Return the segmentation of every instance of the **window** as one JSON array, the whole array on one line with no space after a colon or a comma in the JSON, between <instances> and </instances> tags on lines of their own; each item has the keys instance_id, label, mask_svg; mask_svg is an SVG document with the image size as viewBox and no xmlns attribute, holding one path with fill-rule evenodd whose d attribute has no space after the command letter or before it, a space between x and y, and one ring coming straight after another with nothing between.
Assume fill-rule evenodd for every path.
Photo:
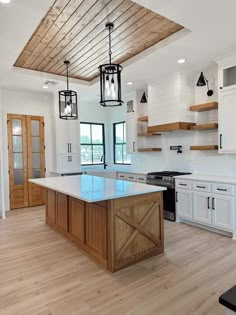
<instances>
[{"instance_id":1,"label":"window","mask_svg":"<svg viewBox=\"0 0 236 315\"><path fill-rule=\"evenodd\" d=\"M118 122L120 123L116 123L113 125L114 135L114 164L131 164L131 159L130 155L126 153L126 123L124 122Z\"/></svg>"},{"instance_id":2,"label":"window","mask_svg":"<svg viewBox=\"0 0 236 315\"><path fill-rule=\"evenodd\" d=\"M104 124L92 123L80 123L80 132L81 154L81 164L84 165L93 165L104 164L105 149L104 132Z\"/></svg>"}]
</instances>

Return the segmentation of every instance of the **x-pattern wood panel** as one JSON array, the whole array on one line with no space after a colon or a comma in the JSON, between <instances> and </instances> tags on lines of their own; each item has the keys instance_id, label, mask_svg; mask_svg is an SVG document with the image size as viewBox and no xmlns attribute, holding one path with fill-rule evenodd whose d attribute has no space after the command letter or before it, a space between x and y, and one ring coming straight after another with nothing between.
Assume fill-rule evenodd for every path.
<instances>
[{"instance_id":1,"label":"x-pattern wood panel","mask_svg":"<svg viewBox=\"0 0 236 315\"><path fill-rule=\"evenodd\" d=\"M156 214L160 220L159 213L160 207L160 203L156 201L142 209L140 206L135 206L130 209L126 208L121 209L116 212L116 220L122 220L123 224L122 234L126 235L122 245L117 249L116 254L116 259L119 261L125 258L125 256L135 254L139 246L139 251L143 245L143 242L145 242L147 248L147 243L150 249L157 246L160 246L162 241L161 236L161 227L157 228L155 226L155 233L149 230L151 229L150 222L154 223ZM140 236L142 237L142 241L140 243Z\"/></svg>"},{"instance_id":2,"label":"x-pattern wood panel","mask_svg":"<svg viewBox=\"0 0 236 315\"><path fill-rule=\"evenodd\" d=\"M98 65L108 62L108 33L105 27L106 22L114 22L115 28L112 34L112 40L113 62L120 63L124 62L167 37L182 29L182 26L129 0L56 0L33 34L15 63L15 66L28 69L60 75L66 75L64 64L64 60L70 60L71 64L70 69L70 77L89 81L98 76Z\"/></svg>"}]
</instances>

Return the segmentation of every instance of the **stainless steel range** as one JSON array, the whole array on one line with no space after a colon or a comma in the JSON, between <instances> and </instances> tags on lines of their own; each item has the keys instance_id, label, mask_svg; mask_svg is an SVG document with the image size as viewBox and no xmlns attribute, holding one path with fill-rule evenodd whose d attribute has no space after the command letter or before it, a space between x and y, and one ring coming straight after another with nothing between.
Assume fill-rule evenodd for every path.
<instances>
[{"instance_id":1,"label":"stainless steel range","mask_svg":"<svg viewBox=\"0 0 236 315\"><path fill-rule=\"evenodd\" d=\"M167 189L167 190L163 192L163 202L164 214L164 218L171 221L175 221L176 219L176 214L175 193L175 180L174 176L186 175L191 173L178 172L172 171L164 171L162 172L152 172L147 174L147 179L146 183L152 185L160 186L168 188Z\"/></svg>"}]
</instances>

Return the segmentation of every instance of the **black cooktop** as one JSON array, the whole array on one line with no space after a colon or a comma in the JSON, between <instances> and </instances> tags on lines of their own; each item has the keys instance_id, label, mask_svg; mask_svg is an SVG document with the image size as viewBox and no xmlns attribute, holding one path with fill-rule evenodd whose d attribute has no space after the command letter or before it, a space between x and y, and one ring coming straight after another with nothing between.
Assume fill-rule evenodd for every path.
<instances>
[{"instance_id":1,"label":"black cooktop","mask_svg":"<svg viewBox=\"0 0 236 315\"><path fill-rule=\"evenodd\" d=\"M146 175L151 175L166 176L172 177L174 176L187 175L192 173L181 172L173 171L163 171L161 172L151 172Z\"/></svg>"}]
</instances>

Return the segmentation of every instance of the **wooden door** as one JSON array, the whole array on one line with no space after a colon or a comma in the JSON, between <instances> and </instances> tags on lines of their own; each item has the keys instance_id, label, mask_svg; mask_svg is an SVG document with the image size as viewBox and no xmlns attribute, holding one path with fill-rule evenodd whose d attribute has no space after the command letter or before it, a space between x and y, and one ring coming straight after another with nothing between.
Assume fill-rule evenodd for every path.
<instances>
[{"instance_id":1,"label":"wooden door","mask_svg":"<svg viewBox=\"0 0 236 315\"><path fill-rule=\"evenodd\" d=\"M14 114L8 114L7 119L8 124L9 172L10 198L10 209L22 208L24 207L44 204L44 189L36 185L29 183L27 179L45 177L45 160L44 153L45 155L44 140L44 126L43 117L35 116L18 115Z\"/></svg>"},{"instance_id":2,"label":"wooden door","mask_svg":"<svg viewBox=\"0 0 236 315\"><path fill-rule=\"evenodd\" d=\"M44 118L39 116L27 116L27 137L28 159L28 179L36 178L40 178L45 177L45 158L44 135ZM28 194L29 206L34 206L44 204L44 188L29 182L28 185Z\"/></svg>"},{"instance_id":3,"label":"wooden door","mask_svg":"<svg viewBox=\"0 0 236 315\"><path fill-rule=\"evenodd\" d=\"M10 196L10 209L22 208L28 206L28 183L27 160L27 139L26 120L26 116L20 115L8 114L7 118L8 128L8 140L9 162L9 174Z\"/></svg>"}]
</instances>

